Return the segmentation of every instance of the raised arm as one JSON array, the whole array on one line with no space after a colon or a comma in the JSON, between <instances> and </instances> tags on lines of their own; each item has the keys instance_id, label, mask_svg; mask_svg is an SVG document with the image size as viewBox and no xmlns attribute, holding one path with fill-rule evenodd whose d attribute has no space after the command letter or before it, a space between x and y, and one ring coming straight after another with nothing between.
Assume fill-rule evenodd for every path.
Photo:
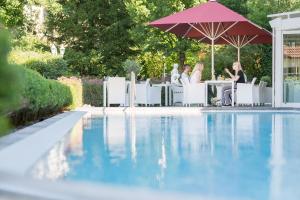
<instances>
[{"instance_id":1,"label":"raised arm","mask_svg":"<svg viewBox=\"0 0 300 200\"><path fill-rule=\"evenodd\" d=\"M235 81L239 80L240 76L238 75L236 75L236 76L231 73L227 68L225 68L225 72L231 77L231 79Z\"/></svg>"}]
</instances>

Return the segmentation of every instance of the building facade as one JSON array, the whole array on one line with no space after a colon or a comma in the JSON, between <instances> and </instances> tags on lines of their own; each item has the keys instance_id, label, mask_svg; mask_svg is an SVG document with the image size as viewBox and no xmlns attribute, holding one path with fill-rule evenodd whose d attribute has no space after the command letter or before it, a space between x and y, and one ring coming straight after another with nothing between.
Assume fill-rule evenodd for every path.
<instances>
[{"instance_id":1,"label":"building facade","mask_svg":"<svg viewBox=\"0 0 300 200\"><path fill-rule=\"evenodd\" d=\"M267 16L271 18L270 24L273 30L273 90L272 94L273 98L272 105L275 107L300 107L300 12L291 12L287 13L283 13L271 15Z\"/></svg>"}]
</instances>

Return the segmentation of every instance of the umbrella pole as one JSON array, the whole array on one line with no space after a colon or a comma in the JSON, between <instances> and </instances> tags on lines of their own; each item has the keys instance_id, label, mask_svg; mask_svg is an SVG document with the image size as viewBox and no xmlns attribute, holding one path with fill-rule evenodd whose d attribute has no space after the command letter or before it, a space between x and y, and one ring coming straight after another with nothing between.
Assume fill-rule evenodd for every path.
<instances>
[{"instance_id":1,"label":"umbrella pole","mask_svg":"<svg viewBox=\"0 0 300 200\"><path fill-rule=\"evenodd\" d=\"M212 69L211 70L212 78L211 76L212 80L215 80L215 74L214 59L214 39L212 39L211 48L211 65Z\"/></svg>"},{"instance_id":2,"label":"umbrella pole","mask_svg":"<svg viewBox=\"0 0 300 200\"><path fill-rule=\"evenodd\" d=\"M238 35L238 48L237 46L238 52L238 62L240 62L240 46L241 48L240 41L240 35Z\"/></svg>"}]
</instances>

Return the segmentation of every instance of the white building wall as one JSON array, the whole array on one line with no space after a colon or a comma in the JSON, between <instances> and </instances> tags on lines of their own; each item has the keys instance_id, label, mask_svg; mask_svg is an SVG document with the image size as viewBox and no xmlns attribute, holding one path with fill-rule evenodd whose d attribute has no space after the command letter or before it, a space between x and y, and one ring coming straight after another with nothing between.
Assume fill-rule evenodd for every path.
<instances>
[{"instance_id":1,"label":"white building wall","mask_svg":"<svg viewBox=\"0 0 300 200\"><path fill-rule=\"evenodd\" d=\"M294 31L299 30L299 36L300 34L300 12L298 13L292 12L294 13L284 13L276 15L268 16L274 19L269 22L273 30L273 104L272 102L273 107L300 107L300 103L285 103L283 98L284 94L283 81L283 34L291 32L296 32Z\"/></svg>"}]
</instances>

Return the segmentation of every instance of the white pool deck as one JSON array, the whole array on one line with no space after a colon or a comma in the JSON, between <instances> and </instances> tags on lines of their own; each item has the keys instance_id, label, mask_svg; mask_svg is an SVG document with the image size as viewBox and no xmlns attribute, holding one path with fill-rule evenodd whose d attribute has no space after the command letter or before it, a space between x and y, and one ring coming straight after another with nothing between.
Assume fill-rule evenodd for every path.
<instances>
[{"instance_id":1,"label":"white pool deck","mask_svg":"<svg viewBox=\"0 0 300 200\"><path fill-rule=\"evenodd\" d=\"M72 129L77 122L85 115L111 115L117 114L153 115L198 115L204 112L287 112L300 113L300 109L273 109L269 107L247 107L231 108L233 107L217 108L181 107L153 107L121 108L117 107L111 108L98 108L85 106L74 111L63 113L28 127L18 130L7 136L0 138L0 200L1 198L1 191L10 191L18 194L27 191L35 192L33 194L37 195L36 191L32 191L25 187L30 187L30 185L22 185L23 179L21 178L25 176L30 168L47 152ZM76 184L72 183L74 189L65 193L59 190L58 185L66 183L55 184L51 183L48 187L58 191L59 195L68 194L68 198L57 198L54 196L49 196L46 189L47 187L42 184L40 190L45 197L49 197L57 199L75 199L70 197L73 190L73 195L79 195L75 188L84 187L90 197L84 199L118 199L121 193L107 192L114 190L110 186L109 188L101 187L95 191L102 191L100 197L98 192L89 191L96 187L84 186L79 186ZM163 198L158 198L155 193L152 199L184 199L177 195L176 198L162 195ZM10 179L8 174L13 174L12 177L18 176L15 178L11 178L16 182L4 181L6 179ZM150 199L145 197L146 192L142 192L139 199ZM32 180L33 188L37 188L36 181ZM201 199L217 199L204 197ZM67 188L71 185L67 182L66 188ZM126 190L119 190L126 193ZM46 185L50 183L43 183Z\"/></svg>"}]
</instances>

